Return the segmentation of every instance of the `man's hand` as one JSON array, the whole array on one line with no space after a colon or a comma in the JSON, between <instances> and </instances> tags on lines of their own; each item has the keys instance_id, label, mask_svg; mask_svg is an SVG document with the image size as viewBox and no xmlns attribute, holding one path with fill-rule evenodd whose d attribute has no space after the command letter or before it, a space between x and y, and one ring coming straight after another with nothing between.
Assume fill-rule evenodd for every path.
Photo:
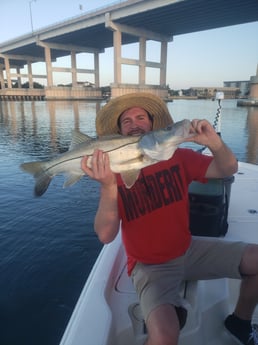
<instances>
[{"instance_id":1,"label":"man's hand","mask_svg":"<svg viewBox=\"0 0 258 345\"><path fill-rule=\"evenodd\" d=\"M189 131L194 135L189 138L185 141L194 142L201 145L209 147L212 151L215 151L219 149L223 144L220 137L218 135L213 127L207 120L203 119L199 120L200 119L195 119L191 121L192 127Z\"/></svg>"},{"instance_id":2,"label":"man's hand","mask_svg":"<svg viewBox=\"0 0 258 345\"><path fill-rule=\"evenodd\" d=\"M93 155L91 161L91 167L88 166L89 157L87 156L84 157L81 162L81 167L82 169L88 176L97 181L104 187L107 187L116 184L116 179L115 174L111 171L109 157L107 153L105 153L101 150L94 150Z\"/></svg>"},{"instance_id":3,"label":"man's hand","mask_svg":"<svg viewBox=\"0 0 258 345\"><path fill-rule=\"evenodd\" d=\"M206 174L206 178L219 178L229 176L233 174L237 171L238 167L237 161L234 155L230 149L225 144L210 123L206 120L201 120L195 119L191 121L192 127L189 131L194 135L185 140L189 142L194 142L201 145L208 147L213 155L213 159L208 168Z\"/></svg>"}]
</instances>

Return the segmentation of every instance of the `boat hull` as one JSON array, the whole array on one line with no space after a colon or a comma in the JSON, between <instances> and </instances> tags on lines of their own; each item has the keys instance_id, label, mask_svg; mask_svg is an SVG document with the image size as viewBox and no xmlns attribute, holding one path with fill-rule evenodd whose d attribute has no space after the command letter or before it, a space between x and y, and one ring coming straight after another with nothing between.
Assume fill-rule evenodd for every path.
<instances>
[{"instance_id":1,"label":"boat hull","mask_svg":"<svg viewBox=\"0 0 258 345\"><path fill-rule=\"evenodd\" d=\"M131 281L126 272L126 257L122 243L120 233L117 238L110 244L104 246L85 285L64 335L59 345L142 345L147 337L146 332L138 304L138 299ZM233 339L227 334L223 324L225 317L232 312L237 298L240 281L231 279L218 279L206 281L183 282L181 292L186 302L188 310L187 322L180 334L179 345L224 345L235 345ZM258 243L258 166L245 163L239 163L239 172L235 176L235 181L232 186L228 218L229 226L228 231L224 239L236 241L241 240L252 243ZM258 309L256 308L254 315L254 321L258 323Z\"/></svg>"}]
</instances>

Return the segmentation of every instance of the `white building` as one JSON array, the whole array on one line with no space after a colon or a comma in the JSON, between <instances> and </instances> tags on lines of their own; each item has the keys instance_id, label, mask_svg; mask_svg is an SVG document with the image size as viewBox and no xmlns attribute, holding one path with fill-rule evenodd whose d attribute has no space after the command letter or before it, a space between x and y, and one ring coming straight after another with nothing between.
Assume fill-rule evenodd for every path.
<instances>
[{"instance_id":1,"label":"white building","mask_svg":"<svg viewBox=\"0 0 258 345\"><path fill-rule=\"evenodd\" d=\"M239 88L240 92L239 97L246 97L248 95L250 88L250 80L248 81L224 81L224 87L232 87Z\"/></svg>"}]
</instances>

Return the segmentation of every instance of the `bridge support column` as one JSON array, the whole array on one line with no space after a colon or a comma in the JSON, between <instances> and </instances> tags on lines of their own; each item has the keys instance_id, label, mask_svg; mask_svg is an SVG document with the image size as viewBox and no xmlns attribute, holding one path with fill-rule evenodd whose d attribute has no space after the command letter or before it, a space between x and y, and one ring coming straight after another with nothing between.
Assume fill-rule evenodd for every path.
<instances>
[{"instance_id":1,"label":"bridge support column","mask_svg":"<svg viewBox=\"0 0 258 345\"><path fill-rule=\"evenodd\" d=\"M161 49L160 66L160 85L165 87L166 85L166 76L167 58L167 48L168 42L166 41L162 41L161 44Z\"/></svg>"},{"instance_id":2,"label":"bridge support column","mask_svg":"<svg viewBox=\"0 0 258 345\"><path fill-rule=\"evenodd\" d=\"M8 88L12 88L11 75L10 66L9 59L8 57L4 57L5 64L6 76L7 82L7 86Z\"/></svg>"},{"instance_id":3,"label":"bridge support column","mask_svg":"<svg viewBox=\"0 0 258 345\"><path fill-rule=\"evenodd\" d=\"M69 45L39 41L38 40L37 45L42 46L45 50L45 61L47 69L47 79L48 83L46 90L46 99L80 99L84 98L98 99L103 98L99 86L99 53L103 51L103 50L74 45L69 44ZM60 67L52 67L51 62L51 57L55 53L51 54L51 50L62 50L70 52L71 60L71 67L64 68ZM72 81L72 85L70 88L66 87L59 87L53 85L53 72L57 72L64 73L62 72L70 73ZM92 69L77 68L77 53L87 53L94 54L94 68ZM84 84L87 82L78 82L78 73L90 74L94 74L94 80L95 88L89 84L89 86Z\"/></svg>"},{"instance_id":4,"label":"bridge support column","mask_svg":"<svg viewBox=\"0 0 258 345\"><path fill-rule=\"evenodd\" d=\"M47 79L47 85L48 87L52 87L53 85L52 65L51 58L51 51L49 47L47 46L44 47L45 51L45 61L46 65Z\"/></svg>"},{"instance_id":5,"label":"bridge support column","mask_svg":"<svg viewBox=\"0 0 258 345\"><path fill-rule=\"evenodd\" d=\"M3 70L4 69L0 68L0 87L1 89L5 89L4 75Z\"/></svg>"},{"instance_id":6,"label":"bridge support column","mask_svg":"<svg viewBox=\"0 0 258 345\"><path fill-rule=\"evenodd\" d=\"M32 72L32 63L35 62L41 62L44 60L40 57L35 57L27 55L4 54L0 54L0 58L1 56L3 58L5 63L3 67L3 71L5 69L6 73L7 85L7 87L11 89L12 87L12 79L16 81L17 83L18 89L22 89L22 82L21 78L23 77L28 79L30 89L33 89L33 78L35 77L40 78L44 78L47 76L41 75L33 75ZM27 63L28 69L27 73L21 73L21 68L25 67L24 66L25 60ZM11 73L11 69L15 69L17 73ZM14 63L14 60L19 62L18 63ZM11 60L12 64L10 66L10 62ZM20 61L21 61L23 62L21 64ZM16 86L16 90L17 92L17 88Z\"/></svg>"},{"instance_id":7,"label":"bridge support column","mask_svg":"<svg viewBox=\"0 0 258 345\"><path fill-rule=\"evenodd\" d=\"M22 84L21 80L20 69L19 67L16 68L17 80L18 88L22 88Z\"/></svg>"},{"instance_id":8,"label":"bridge support column","mask_svg":"<svg viewBox=\"0 0 258 345\"><path fill-rule=\"evenodd\" d=\"M139 83L140 85L144 85L146 80L146 38L144 37L140 37L139 44L139 59L140 57L139 66Z\"/></svg>"},{"instance_id":9,"label":"bridge support column","mask_svg":"<svg viewBox=\"0 0 258 345\"><path fill-rule=\"evenodd\" d=\"M32 69L32 65L30 61L27 62L28 66L28 76L29 88L32 89L33 89L33 84Z\"/></svg>"},{"instance_id":10,"label":"bridge support column","mask_svg":"<svg viewBox=\"0 0 258 345\"><path fill-rule=\"evenodd\" d=\"M116 30L113 34L114 55L114 83L118 84L121 83L121 51L122 39L122 35L120 31Z\"/></svg>"},{"instance_id":11,"label":"bridge support column","mask_svg":"<svg viewBox=\"0 0 258 345\"><path fill-rule=\"evenodd\" d=\"M132 92L132 88L141 91L147 91L154 92L164 98L168 98L168 91L166 85L166 75L167 53L167 43L172 40L172 37L163 35L147 30L113 22L110 17L109 13L107 12L105 26L113 31L114 59L114 84L111 85L111 97L115 97L125 93ZM139 38L139 59L132 59L121 57L122 35L123 33L135 36ZM125 65L134 65L138 67L138 84L135 85L131 84L123 84L121 72L123 63ZM160 53L160 62L147 61L146 54L146 40L152 40L161 42ZM159 85L147 85L146 80L146 68L154 68L159 69L160 74L159 81Z\"/></svg>"},{"instance_id":12,"label":"bridge support column","mask_svg":"<svg viewBox=\"0 0 258 345\"><path fill-rule=\"evenodd\" d=\"M100 79L99 62L99 53L95 52L94 55L94 69L95 73L94 71L95 77L95 87L98 88L100 87Z\"/></svg>"},{"instance_id":13,"label":"bridge support column","mask_svg":"<svg viewBox=\"0 0 258 345\"><path fill-rule=\"evenodd\" d=\"M71 66L72 82L72 87L76 87L77 85L77 72L76 57L76 53L73 49L71 52Z\"/></svg>"}]
</instances>

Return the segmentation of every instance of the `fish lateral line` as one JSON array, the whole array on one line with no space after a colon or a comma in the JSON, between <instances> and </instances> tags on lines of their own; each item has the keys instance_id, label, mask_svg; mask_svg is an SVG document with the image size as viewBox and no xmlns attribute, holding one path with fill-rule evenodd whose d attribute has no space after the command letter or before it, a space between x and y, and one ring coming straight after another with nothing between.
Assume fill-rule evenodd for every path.
<instances>
[{"instance_id":1,"label":"fish lateral line","mask_svg":"<svg viewBox=\"0 0 258 345\"><path fill-rule=\"evenodd\" d=\"M47 168L44 170L42 171L46 171L46 172L54 167L55 167L61 164L65 163L69 161L73 161L78 159L81 158L81 159L86 156L88 157L92 157L93 155L93 153L89 154L88 154L76 156L68 159L68 158L54 164L51 167ZM109 153L117 150L124 147L133 145L138 142L137 141L132 143L126 144L124 144L119 146L114 149L104 150L100 149L98 149L103 151L103 153ZM44 165L44 163L48 163L50 161L42 161L42 165ZM71 151L67 151L67 153L69 152Z\"/></svg>"}]
</instances>

